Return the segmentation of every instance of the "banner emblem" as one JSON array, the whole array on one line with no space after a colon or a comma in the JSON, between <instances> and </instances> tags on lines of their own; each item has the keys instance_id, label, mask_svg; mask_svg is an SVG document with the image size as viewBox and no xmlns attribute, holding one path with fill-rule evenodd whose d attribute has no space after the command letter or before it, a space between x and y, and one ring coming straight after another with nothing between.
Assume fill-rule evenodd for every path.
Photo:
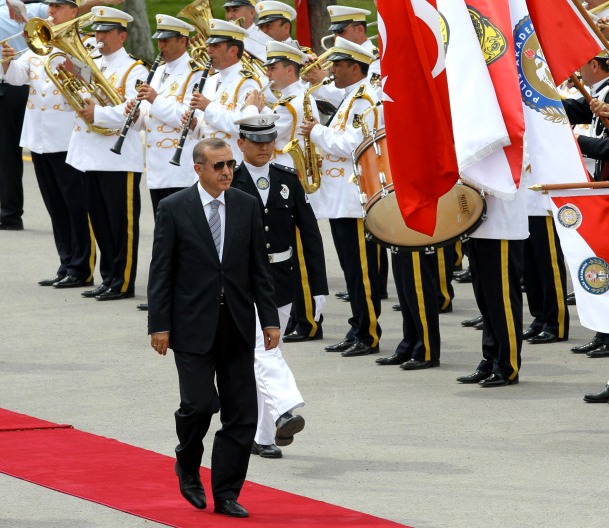
<instances>
[{"instance_id":1,"label":"banner emblem","mask_svg":"<svg viewBox=\"0 0 609 528\"><path fill-rule=\"evenodd\" d=\"M571 204L566 204L559 209L557 213L557 218L560 224L564 227L568 229L575 229L579 228L582 222L582 215L580 210L575 205Z\"/></svg>"},{"instance_id":2,"label":"banner emblem","mask_svg":"<svg viewBox=\"0 0 609 528\"><path fill-rule=\"evenodd\" d=\"M609 275L609 264L604 260L597 257L593 257L585 260L581 265L578 272L579 281L584 290L592 294L598 295L603 294L609 290L609 283L608 279Z\"/></svg>"},{"instance_id":3,"label":"banner emblem","mask_svg":"<svg viewBox=\"0 0 609 528\"><path fill-rule=\"evenodd\" d=\"M486 64L489 65L502 57L506 52L508 47L508 43L506 38L499 28L492 23L489 18L484 16L475 8L468 6L469 13L479 41L486 60Z\"/></svg>"}]
</instances>

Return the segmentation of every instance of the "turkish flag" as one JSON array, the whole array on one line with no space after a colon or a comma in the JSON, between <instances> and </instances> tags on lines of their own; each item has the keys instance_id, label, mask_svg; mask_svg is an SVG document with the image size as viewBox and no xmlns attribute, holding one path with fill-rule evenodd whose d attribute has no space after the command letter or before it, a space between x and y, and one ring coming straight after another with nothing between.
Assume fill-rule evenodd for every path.
<instances>
[{"instance_id":1,"label":"turkish flag","mask_svg":"<svg viewBox=\"0 0 609 528\"><path fill-rule=\"evenodd\" d=\"M568 78L574 72L598 54L604 47L599 39L570 0L527 0L529 14L534 26L549 68L556 83L560 84Z\"/></svg>"},{"instance_id":2,"label":"turkish flag","mask_svg":"<svg viewBox=\"0 0 609 528\"><path fill-rule=\"evenodd\" d=\"M505 154L509 163L514 181L518 187L522 171L523 147L523 140L525 125L519 79L517 68L512 26L509 5L507 0L467 0L472 22L480 40L490 74L509 135L511 145L504 148Z\"/></svg>"},{"instance_id":3,"label":"turkish flag","mask_svg":"<svg viewBox=\"0 0 609 528\"><path fill-rule=\"evenodd\" d=\"M295 0L295 8L297 12L296 23L296 38L301 46L311 47L311 41L310 26L308 4L308 0Z\"/></svg>"},{"instance_id":4,"label":"turkish flag","mask_svg":"<svg viewBox=\"0 0 609 528\"><path fill-rule=\"evenodd\" d=\"M606 234L609 229L609 190L595 190L580 190L549 191L554 218L562 249L570 270L573 286L577 301L577 311L582 325L596 331L609 333L609 248L609 240Z\"/></svg>"},{"instance_id":5,"label":"turkish flag","mask_svg":"<svg viewBox=\"0 0 609 528\"><path fill-rule=\"evenodd\" d=\"M404 220L408 227L430 236L435 232L438 199L454 186L458 178L458 168L453 138L448 90L445 68L445 53L436 0L377 0L383 96L387 147L396 197Z\"/></svg>"}]
</instances>

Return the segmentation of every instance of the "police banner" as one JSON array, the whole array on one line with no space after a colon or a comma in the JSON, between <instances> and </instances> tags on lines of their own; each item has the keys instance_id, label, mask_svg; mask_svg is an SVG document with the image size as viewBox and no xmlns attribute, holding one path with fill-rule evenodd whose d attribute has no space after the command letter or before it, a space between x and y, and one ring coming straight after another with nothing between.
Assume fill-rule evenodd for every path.
<instances>
[{"instance_id":1,"label":"police banner","mask_svg":"<svg viewBox=\"0 0 609 528\"><path fill-rule=\"evenodd\" d=\"M433 235L436 223L438 199L452 188L458 179L458 168L453 140L450 106L445 67L445 52L436 0L377 0L378 13L381 72L387 145L396 198L407 227L428 235Z\"/></svg>"},{"instance_id":2,"label":"police banner","mask_svg":"<svg viewBox=\"0 0 609 528\"><path fill-rule=\"evenodd\" d=\"M526 127L526 133L531 170L531 183L536 184L578 182L588 182L587 171L584 164L559 94L545 58L544 51L540 45L532 22L528 12L526 0L509 0L510 10L512 20L516 61ZM548 210L546 196L538 192L538 205Z\"/></svg>"},{"instance_id":3,"label":"police banner","mask_svg":"<svg viewBox=\"0 0 609 528\"><path fill-rule=\"evenodd\" d=\"M609 231L609 190L589 190L549 191L550 200L555 223L564 255L569 267L576 298L579 318L582 325L596 331L609 333L609 249L609 239L606 235Z\"/></svg>"},{"instance_id":4,"label":"police banner","mask_svg":"<svg viewBox=\"0 0 609 528\"><path fill-rule=\"evenodd\" d=\"M512 197L516 189L503 147L510 146L509 136L503 117L478 36L474 28L465 0L437 0L440 14L446 53L446 69L451 106L453 130L458 163L462 179L469 181L486 192L505 199Z\"/></svg>"},{"instance_id":5,"label":"police banner","mask_svg":"<svg viewBox=\"0 0 609 528\"><path fill-rule=\"evenodd\" d=\"M538 38L545 53L547 63L555 81L559 84L568 78L571 74L597 55L604 47L600 40L595 34L574 5L572 0L527 0L528 9L532 23L536 29Z\"/></svg>"}]
</instances>

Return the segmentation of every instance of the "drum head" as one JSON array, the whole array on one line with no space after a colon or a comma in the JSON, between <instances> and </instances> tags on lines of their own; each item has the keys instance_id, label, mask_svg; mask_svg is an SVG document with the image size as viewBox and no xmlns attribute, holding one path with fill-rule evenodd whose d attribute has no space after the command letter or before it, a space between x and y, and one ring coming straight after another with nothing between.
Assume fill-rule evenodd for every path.
<instances>
[{"instance_id":1,"label":"drum head","mask_svg":"<svg viewBox=\"0 0 609 528\"><path fill-rule=\"evenodd\" d=\"M410 251L420 251L434 247L441 247L457 241L476 229L482 221L486 210L486 203L480 192L470 185L463 183L458 183L450 191L440 198L438 203L437 224L433 235L429 236L411 229L406 226L399 210L396 197L394 192L383 198L375 201L368 211L365 221L365 226L374 241L385 247Z\"/></svg>"}]
</instances>

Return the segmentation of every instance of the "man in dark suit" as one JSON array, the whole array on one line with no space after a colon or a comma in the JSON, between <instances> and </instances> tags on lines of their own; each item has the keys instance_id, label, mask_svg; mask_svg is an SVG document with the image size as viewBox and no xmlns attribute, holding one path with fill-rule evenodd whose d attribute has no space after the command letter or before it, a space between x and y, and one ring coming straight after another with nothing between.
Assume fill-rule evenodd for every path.
<instances>
[{"instance_id":1,"label":"man in dark suit","mask_svg":"<svg viewBox=\"0 0 609 528\"><path fill-rule=\"evenodd\" d=\"M245 479L257 422L256 385L254 374L255 302L263 331L265 348L271 349L277 346L279 339L279 322L264 244L264 234L257 201L248 195L230 187L235 162L231 150L224 141L210 137L195 146L193 157L199 182L162 200L158 206L148 288L150 345L160 354L165 355L168 348L173 348L179 379L181 403L175 414L178 439L176 470L182 495L198 509L206 508L206 500L199 473L203 450L203 439L209 427L212 415L221 409L222 428L216 432L212 457L212 490L216 512L236 517L248 517L248 512L236 501Z\"/></svg>"},{"instance_id":2,"label":"man in dark suit","mask_svg":"<svg viewBox=\"0 0 609 528\"><path fill-rule=\"evenodd\" d=\"M277 134L275 123L280 117L276 114L257 114L235 120L239 127L238 145L243 153L244 161L235 172L232 187L243 191L256 198L263 219L266 248L271 268L280 322L280 333L283 337L289 317L296 286L298 254L302 257L310 271L309 282L312 296L323 296L328 294L323 243L316 218L298 178L298 172L293 168L269 162L274 151ZM282 355L280 348L266 351L261 340L262 333L258 327L258 337L255 350L255 369L258 392L258 425L252 453L267 458L280 458L283 454L277 446L286 446L292 443L294 435L304 428L304 418L291 412L305 403L297 387L292 373ZM297 229L300 234L299 242L295 241Z\"/></svg>"}]
</instances>

